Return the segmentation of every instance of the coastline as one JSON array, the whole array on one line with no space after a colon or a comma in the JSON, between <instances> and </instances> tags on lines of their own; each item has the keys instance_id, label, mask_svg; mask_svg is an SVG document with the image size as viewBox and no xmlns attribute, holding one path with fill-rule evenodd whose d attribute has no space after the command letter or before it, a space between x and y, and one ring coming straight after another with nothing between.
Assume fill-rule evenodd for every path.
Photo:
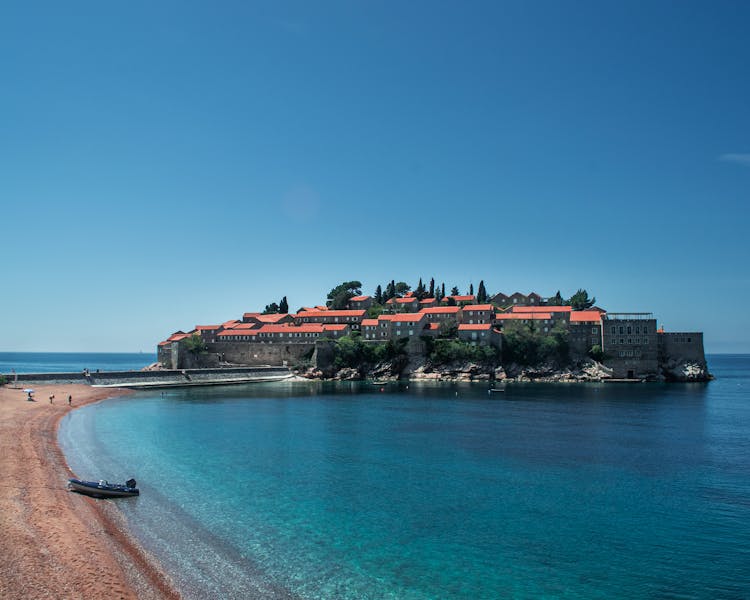
<instances>
[{"instance_id":1,"label":"coastline","mask_svg":"<svg viewBox=\"0 0 750 600\"><path fill-rule=\"evenodd\" d=\"M0 544L0 598L15 599L34 597L75 598L111 597L127 599L176 599L180 596L157 562L145 552L127 531L117 509L108 502L69 492L66 486L68 477L73 475L57 442L57 431L62 417L70 411L98 401L133 392L124 389L96 388L83 384L62 385L33 385L35 402L29 402L22 389L0 386L0 466L5 481L0 487L0 528L4 532ZM74 399L71 407L66 403L69 393ZM55 395L54 404L49 403L50 393Z\"/></svg>"}]
</instances>

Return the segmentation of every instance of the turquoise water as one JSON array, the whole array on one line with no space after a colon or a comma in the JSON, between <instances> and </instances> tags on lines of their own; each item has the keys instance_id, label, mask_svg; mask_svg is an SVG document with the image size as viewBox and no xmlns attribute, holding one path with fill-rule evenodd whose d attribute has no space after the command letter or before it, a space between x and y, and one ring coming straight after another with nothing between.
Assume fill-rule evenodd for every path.
<instances>
[{"instance_id":1,"label":"turquoise water","mask_svg":"<svg viewBox=\"0 0 750 600\"><path fill-rule=\"evenodd\" d=\"M32 352L0 352L0 374L10 374L14 369L16 373L75 373L88 369L93 372L97 370L110 371L139 370L156 361L156 355L152 353L54 353Z\"/></svg>"},{"instance_id":2,"label":"turquoise water","mask_svg":"<svg viewBox=\"0 0 750 600\"><path fill-rule=\"evenodd\" d=\"M117 502L137 536L168 568L188 598L744 598L750 595L750 356L713 356L709 367L719 378L709 384L514 385L504 394L487 395L486 386L378 386L363 384L278 383L143 395L109 401L70 413L61 427L60 441L74 471L83 478L138 479L142 496Z\"/></svg>"}]
</instances>

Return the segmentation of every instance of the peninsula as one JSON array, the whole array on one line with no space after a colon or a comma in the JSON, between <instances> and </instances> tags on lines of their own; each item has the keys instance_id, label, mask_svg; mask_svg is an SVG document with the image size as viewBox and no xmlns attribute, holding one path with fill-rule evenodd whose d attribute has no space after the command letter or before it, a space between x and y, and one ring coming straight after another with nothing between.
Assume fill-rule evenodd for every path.
<instances>
[{"instance_id":1,"label":"peninsula","mask_svg":"<svg viewBox=\"0 0 750 600\"><path fill-rule=\"evenodd\" d=\"M240 318L175 332L157 346L158 365L170 369L211 368L284 364L304 377L343 379L526 380L563 381L705 381L711 378L705 360L702 332L666 332L650 312L613 313L599 307L583 288L567 299L559 293L547 298L536 293L488 294L483 281L463 294L455 287L446 295L444 284L436 286L433 278L426 286L420 280L414 291L405 281L378 285L373 296L363 295L361 281L345 281L328 292L326 302L290 313L286 297L265 307L262 312L246 312Z\"/></svg>"}]
</instances>

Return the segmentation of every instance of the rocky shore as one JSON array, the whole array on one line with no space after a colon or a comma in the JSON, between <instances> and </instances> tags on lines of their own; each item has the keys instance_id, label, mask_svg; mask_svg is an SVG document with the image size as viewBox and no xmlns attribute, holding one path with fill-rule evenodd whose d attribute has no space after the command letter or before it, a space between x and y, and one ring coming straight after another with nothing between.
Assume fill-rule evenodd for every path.
<instances>
[{"instance_id":1,"label":"rocky shore","mask_svg":"<svg viewBox=\"0 0 750 600\"><path fill-rule=\"evenodd\" d=\"M443 365L433 365L422 360L408 361L383 362L376 365L362 365L359 369L350 367L339 369L332 367L325 369L312 367L296 371L298 376L309 379L352 381L365 380L391 381L396 380L459 382L480 382L484 381L566 383L599 382L613 379L613 370L594 360L588 360L573 366L561 366L549 363L533 366L524 366L516 364L498 366L466 362ZM649 379L649 381L674 382L704 382L712 379L706 365L695 362L677 361L666 366L660 375Z\"/></svg>"}]
</instances>

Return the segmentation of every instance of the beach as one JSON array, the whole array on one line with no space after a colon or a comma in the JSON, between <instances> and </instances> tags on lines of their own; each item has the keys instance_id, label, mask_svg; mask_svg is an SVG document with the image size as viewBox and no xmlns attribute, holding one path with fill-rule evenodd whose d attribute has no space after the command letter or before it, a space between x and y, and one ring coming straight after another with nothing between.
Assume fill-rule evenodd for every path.
<instances>
[{"instance_id":1,"label":"beach","mask_svg":"<svg viewBox=\"0 0 750 600\"><path fill-rule=\"evenodd\" d=\"M0 494L0 597L6 599L39 598L180 598L169 579L128 534L120 522L117 510L111 500L98 500L67 491L67 478L73 476L57 443L57 428L62 417L71 410L106 398L130 393L123 389L99 389L84 385L33 385L35 401L28 401L26 393L20 388L0 387L0 471L3 475ZM72 395L72 406L68 406L68 395ZM55 397L51 404L49 398L52 393Z\"/></svg>"}]
</instances>

